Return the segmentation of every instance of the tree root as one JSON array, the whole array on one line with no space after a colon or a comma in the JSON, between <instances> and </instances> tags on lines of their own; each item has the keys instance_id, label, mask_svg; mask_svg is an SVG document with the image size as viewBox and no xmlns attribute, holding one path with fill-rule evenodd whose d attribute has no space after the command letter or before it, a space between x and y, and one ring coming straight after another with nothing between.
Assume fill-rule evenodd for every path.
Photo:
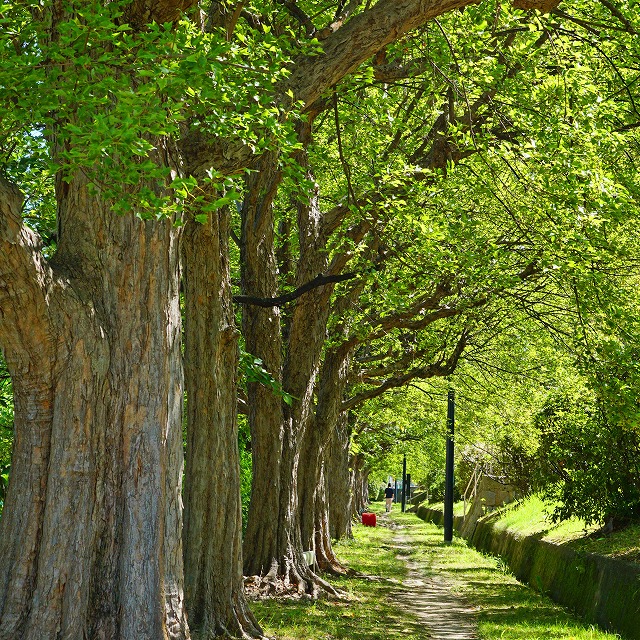
<instances>
[{"instance_id":1,"label":"tree root","mask_svg":"<svg viewBox=\"0 0 640 640\"><path fill-rule=\"evenodd\" d=\"M264 634L253 614L248 607L245 598L235 598L232 617L225 624L218 620L208 619L202 626L190 629L192 640L216 640L224 638L248 640L270 640L270 638Z\"/></svg>"},{"instance_id":2,"label":"tree root","mask_svg":"<svg viewBox=\"0 0 640 640\"><path fill-rule=\"evenodd\" d=\"M330 584L307 567L300 567L287 560L285 571L281 572L277 563L272 564L271 570L265 576L249 576L244 578L245 590L248 599L255 600L269 597L303 599L316 599L323 596L327 596L339 598L344 595ZM346 575L345 572L338 575Z\"/></svg>"}]
</instances>

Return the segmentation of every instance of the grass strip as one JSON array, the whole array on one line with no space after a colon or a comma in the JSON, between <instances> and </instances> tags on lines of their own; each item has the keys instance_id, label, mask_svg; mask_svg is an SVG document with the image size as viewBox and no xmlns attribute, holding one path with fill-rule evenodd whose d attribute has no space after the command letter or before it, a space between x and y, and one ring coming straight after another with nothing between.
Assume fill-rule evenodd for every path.
<instances>
[{"instance_id":1,"label":"grass strip","mask_svg":"<svg viewBox=\"0 0 640 640\"><path fill-rule=\"evenodd\" d=\"M251 602L251 606L266 634L279 640L328 640L332 639L367 640L424 640L424 634L414 616L406 613L395 601L393 593L401 589L401 582L407 573L404 565L395 558L397 551L392 548L393 534L390 530L382 527L371 528L360 525L354 527L354 538L337 544L338 555L349 565L370 578L356 577L333 578L329 581L346 595L339 601L323 598L316 601L272 599Z\"/></svg>"},{"instance_id":2,"label":"grass strip","mask_svg":"<svg viewBox=\"0 0 640 640\"><path fill-rule=\"evenodd\" d=\"M373 528L356 525L354 529L354 539L336 544L337 555L349 566L376 579L357 577L330 579L331 583L346 594L344 600L264 600L252 603L252 608L267 635L283 640L424 640L428 637L414 616L397 598L406 570L393 545L398 531L384 526ZM618 637L578 621L548 598L521 584L507 571L499 559L483 555L468 547L465 541L455 538L452 544L444 544L441 528L422 521L412 514L404 514L394 511L389 520L403 527L402 533L411 540L410 560L423 566L425 574L450 585L453 591L477 609L480 639L485 640L608 640ZM377 504L373 510L382 511Z\"/></svg>"},{"instance_id":3,"label":"grass strip","mask_svg":"<svg viewBox=\"0 0 640 640\"><path fill-rule=\"evenodd\" d=\"M518 582L500 559L482 554L469 547L465 540L455 537L451 544L444 544L442 528L421 521L413 515L397 513L393 515L394 520L404 526L404 532L412 541L412 560L424 567L427 574L450 584L453 591L477 609L479 637L483 640L507 639L512 640L604 640L619 637L578 620L567 611L542 594Z\"/></svg>"},{"instance_id":4,"label":"grass strip","mask_svg":"<svg viewBox=\"0 0 640 640\"><path fill-rule=\"evenodd\" d=\"M549 515L553 505L546 504L539 496L533 495L497 511L493 523L495 530L505 529L517 536L538 535L543 539L558 544L566 544L577 551L597 554L636 563L640 562L640 523L631 523L625 528L608 533L603 533L599 526L586 526L582 520L574 519L553 524Z\"/></svg>"}]
</instances>

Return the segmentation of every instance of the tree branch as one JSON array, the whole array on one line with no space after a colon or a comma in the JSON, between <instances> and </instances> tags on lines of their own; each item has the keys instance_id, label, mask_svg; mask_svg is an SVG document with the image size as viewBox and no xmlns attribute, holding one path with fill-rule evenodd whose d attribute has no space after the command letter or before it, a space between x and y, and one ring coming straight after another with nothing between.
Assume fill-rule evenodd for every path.
<instances>
[{"instance_id":1,"label":"tree branch","mask_svg":"<svg viewBox=\"0 0 640 640\"><path fill-rule=\"evenodd\" d=\"M323 52L318 55L301 56L293 63L291 76L281 86L279 102L289 105L297 101L303 101L305 111L310 111L324 93L382 48L432 18L454 9L473 4L478 0L394 0L393 4L383 0L379 0L377 4L345 22L341 19L331 25L330 33L322 42ZM194 175L204 174L212 166L223 173L230 175L248 166L253 156L252 148L235 140L210 139L195 131L186 132L179 144L186 161L186 171ZM293 99L287 94L290 90L293 94Z\"/></svg>"},{"instance_id":2,"label":"tree branch","mask_svg":"<svg viewBox=\"0 0 640 640\"><path fill-rule=\"evenodd\" d=\"M323 53L319 55L302 57L297 60L285 88L293 90L297 100L302 100L307 108L327 90L357 68L361 63L370 58L386 45L394 41L433 18L452 10L473 4L478 0L397 0L392 3L383 0L379 0L374 6L353 17L344 24L339 23L337 28L322 41Z\"/></svg>"},{"instance_id":3,"label":"tree branch","mask_svg":"<svg viewBox=\"0 0 640 640\"><path fill-rule=\"evenodd\" d=\"M322 41L322 53L298 57L294 62L290 75L280 88L280 97L275 101L287 105L301 100L305 112L312 111L322 95L388 44L392 43L430 20L453 10L476 4L479 0L395 0L391 2L379 0L375 5L348 19L347 14L360 3L350 3L350 9L327 29L319 33L319 37L329 33ZM186 162L186 171L194 175L202 174L212 166L228 176L248 167L254 154L250 147L235 140L209 139L196 131L186 132L180 143ZM558 0L526 0L528 8L539 8L546 11L549 4L558 5Z\"/></svg>"},{"instance_id":4,"label":"tree branch","mask_svg":"<svg viewBox=\"0 0 640 640\"><path fill-rule=\"evenodd\" d=\"M354 380L358 379L368 384L375 384L382 378L387 378L396 372L406 370L409 364L417 360L421 360L428 354L432 354L432 349L418 349L420 350L387 353L384 357L379 360L388 360L388 364L381 364L374 368L362 369L354 375Z\"/></svg>"},{"instance_id":5,"label":"tree branch","mask_svg":"<svg viewBox=\"0 0 640 640\"><path fill-rule=\"evenodd\" d=\"M286 8L290 15L296 19L305 29L306 34L308 37L313 36L316 32L316 28L311 19L297 4L295 0L276 0L278 4L280 4Z\"/></svg>"},{"instance_id":6,"label":"tree branch","mask_svg":"<svg viewBox=\"0 0 640 640\"><path fill-rule=\"evenodd\" d=\"M626 17L613 3L608 0L600 0L600 3L608 9L626 28L629 33L636 34L637 31Z\"/></svg>"},{"instance_id":7,"label":"tree branch","mask_svg":"<svg viewBox=\"0 0 640 640\"><path fill-rule=\"evenodd\" d=\"M124 20L136 29L141 29L153 22L160 24L177 21L182 14L194 8L196 4L196 0L155 0L152 2L149 0L134 0L125 6L124 15Z\"/></svg>"},{"instance_id":8,"label":"tree branch","mask_svg":"<svg viewBox=\"0 0 640 640\"><path fill-rule=\"evenodd\" d=\"M261 298L242 295L234 296L233 301L237 303L265 307L279 307L300 297L305 293L323 285L345 281L356 277L360 274L354 273L345 273L347 274L331 275L320 274L311 280L289 293L281 296L270 298Z\"/></svg>"},{"instance_id":9,"label":"tree branch","mask_svg":"<svg viewBox=\"0 0 640 640\"><path fill-rule=\"evenodd\" d=\"M465 329L462 333L453 351L446 361L440 360L436 363L425 366L412 369L405 373L388 379L376 387L361 392L344 401L341 408L345 411L352 409L370 399L377 397L390 389L406 385L411 381L415 379L425 379L433 377L443 377L452 374L456 367L460 357L468 343L471 334Z\"/></svg>"}]
</instances>

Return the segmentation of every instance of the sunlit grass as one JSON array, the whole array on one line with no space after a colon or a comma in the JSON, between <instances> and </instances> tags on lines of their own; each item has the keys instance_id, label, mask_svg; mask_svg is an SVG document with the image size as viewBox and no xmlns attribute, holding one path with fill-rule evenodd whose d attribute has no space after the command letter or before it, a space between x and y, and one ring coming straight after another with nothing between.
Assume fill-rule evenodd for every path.
<instances>
[{"instance_id":1,"label":"sunlit grass","mask_svg":"<svg viewBox=\"0 0 640 640\"><path fill-rule=\"evenodd\" d=\"M453 506L453 516L465 516L465 503L462 501L459 502L455 502ZM440 502L441 503L432 503L425 505L436 510L443 511L444 509L444 503ZM471 503L467 503L466 508L468 512Z\"/></svg>"},{"instance_id":2,"label":"sunlit grass","mask_svg":"<svg viewBox=\"0 0 640 640\"><path fill-rule=\"evenodd\" d=\"M640 522L627 527L622 530L613 532L606 535L600 534L593 536L580 538L570 542L570 546L580 551L594 553L622 559L631 562L640 563Z\"/></svg>"},{"instance_id":3,"label":"sunlit grass","mask_svg":"<svg viewBox=\"0 0 640 640\"><path fill-rule=\"evenodd\" d=\"M275 601L271 600L252 603L252 609L268 635L275 636L280 640L326 640L333 639L374 640L421 640L425 637L414 617L404 611L394 602L393 593L399 589L399 584L406 573L404 566L395 557L396 551L389 546L393 543L393 533L382 527L374 528L355 526L353 539L337 545L337 551L341 558L351 566L367 576L382 578L373 580L362 577L331 579L332 584L346 595L339 601L324 598L315 602L305 601Z\"/></svg>"},{"instance_id":4,"label":"sunlit grass","mask_svg":"<svg viewBox=\"0 0 640 640\"><path fill-rule=\"evenodd\" d=\"M394 547L397 531L384 526L373 528L357 525L354 529L354 540L336 544L337 555L351 567L369 576L382 576L377 580L355 577L330 580L336 587L345 593L344 599L337 601L330 600L285 602L272 600L252 603L252 607L267 634L282 640L423 640L427 637L425 629L395 599L406 571ZM563 609L529 588L519 584L498 559L483 555L467 547L465 542L457 538L450 544L444 544L442 529L423 522L412 514L401 514L397 508L390 518L403 526L402 534L412 540L412 560L423 565L426 573L451 584L454 592L476 607L481 640L507 639L516 640L605 640L617 637L576 621ZM377 504L373 510L382 510Z\"/></svg>"},{"instance_id":5,"label":"sunlit grass","mask_svg":"<svg viewBox=\"0 0 640 640\"><path fill-rule=\"evenodd\" d=\"M544 539L554 542L565 542L586 536L595 531L599 527L593 526L587 527L582 520L572 519L558 523L553 523L550 514L552 508L536 495L531 495L524 499L498 510L493 521L495 530L509 530L518 536L537 535Z\"/></svg>"},{"instance_id":6,"label":"sunlit grass","mask_svg":"<svg viewBox=\"0 0 640 640\"><path fill-rule=\"evenodd\" d=\"M581 520L575 518L570 520L554 524L549 516L550 508L544 501L537 496L533 495L523 500L506 507L497 512L493 525L496 530L508 530L518 536L539 535L541 539L558 544L567 544L576 550L618 558L633 562L640 562L640 523L630 525L623 529L605 534L599 532L600 527L595 525L588 526Z\"/></svg>"},{"instance_id":7,"label":"sunlit grass","mask_svg":"<svg viewBox=\"0 0 640 640\"><path fill-rule=\"evenodd\" d=\"M479 636L484 640L492 640L500 638L515 640L569 639L582 640L604 640L618 637L599 630L591 625L577 621L565 610L544 596L517 582L500 559L484 555L468 547L465 541L455 537L451 544L444 544L442 528L419 521L409 514L398 514L393 517L405 525L405 530L414 542L413 560L425 564L428 572L454 584L454 591L478 609Z\"/></svg>"}]
</instances>

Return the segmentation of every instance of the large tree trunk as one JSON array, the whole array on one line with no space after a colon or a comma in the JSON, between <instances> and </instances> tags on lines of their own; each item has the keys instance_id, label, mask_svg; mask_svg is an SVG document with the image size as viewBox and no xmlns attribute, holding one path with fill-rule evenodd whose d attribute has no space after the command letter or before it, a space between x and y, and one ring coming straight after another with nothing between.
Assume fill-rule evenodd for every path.
<instances>
[{"instance_id":1,"label":"large tree trunk","mask_svg":"<svg viewBox=\"0 0 640 640\"><path fill-rule=\"evenodd\" d=\"M320 467L319 479L314 502L314 532L315 536L314 543L315 552L318 565L321 570L339 575L348 573L347 568L340 563L333 550L330 532L330 528L329 517L330 517L328 491L326 453L326 448L325 448Z\"/></svg>"},{"instance_id":2,"label":"large tree trunk","mask_svg":"<svg viewBox=\"0 0 640 640\"><path fill-rule=\"evenodd\" d=\"M351 482L353 498L352 503L352 516L359 519L361 513L367 509L369 501L368 488L368 478L369 472L361 455L354 455L351 459Z\"/></svg>"},{"instance_id":3,"label":"large tree trunk","mask_svg":"<svg viewBox=\"0 0 640 640\"><path fill-rule=\"evenodd\" d=\"M298 499L300 510L299 527L300 525L301 542L305 550L316 550L316 556L319 557L318 551L315 546L315 527L316 501L318 497L318 492L325 489L319 486L322 475L322 464L323 438L315 424L308 431L301 446L300 459L303 463L298 467Z\"/></svg>"},{"instance_id":4,"label":"large tree trunk","mask_svg":"<svg viewBox=\"0 0 640 640\"><path fill-rule=\"evenodd\" d=\"M345 570L334 555L331 543L329 519L329 500L327 490L327 456L333 434L337 429L341 416L341 406L349 368L350 349L347 347L336 350L330 350L325 355L318 386L318 399L314 425L305 438L299 483L300 487L301 523L303 543L314 549L321 569L342 574ZM348 484L341 489L348 493Z\"/></svg>"},{"instance_id":5,"label":"large tree trunk","mask_svg":"<svg viewBox=\"0 0 640 640\"><path fill-rule=\"evenodd\" d=\"M266 311L249 307L245 311L243 327L248 351L262 358L268 370L275 375L282 371L282 387L294 398L290 407L280 402L281 413L277 416L272 403L263 402L260 407L252 407L250 414L254 468L252 499L245 545L245 572L278 575L284 578L285 583L294 582L300 591L314 592L319 587L332 592L331 587L312 573L304 563L302 551L314 548L314 490L319 479L321 454L339 411L342 391L338 390L330 409L331 417L321 417L322 427L317 434L312 426L315 411L313 402L326 336L334 283L309 290L297 299L286 328L286 345L275 321L276 308ZM260 171L248 184L248 196L243 210L243 287L246 295L265 298L276 296L273 201L280 178L264 158L259 165ZM323 273L340 274L352 254L348 249L333 256L330 264L327 244L332 232L349 213L349 207L337 207L326 215L320 212L318 186L306 198L297 203L297 222L299 255L296 267L295 283L298 288ZM312 185L316 180L309 166L306 147L311 142L314 113L310 115L297 132L303 148L296 155L297 162L307 169L307 178ZM261 459L276 453L260 446L257 437L266 439L277 433L282 446L276 466L271 456L268 464L257 467ZM278 494L278 521L252 506L259 499L261 506L269 490ZM362 241L371 224L363 222L350 231L348 245ZM259 538L278 541L269 549ZM301 479L299 471L302 446L305 450ZM261 324L254 318L264 318Z\"/></svg>"},{"instance_id":6,"label":"large tree trunk","mask_svg":"<svg viewBox=\"0 0 640 640\"><path fill-rule=\"evenodd\" d=\"M277 575L280 559L288 555L288 531L291 515L282 504L287 490L281 484L281 468L283 464L284 435L282 400L270 389L256 383L249 383L247 393L248 419L251 431L253 483L244 543L244 570L247 575ZM276 264L274 249L273 201L281 176L274 171L275 159L268 154L258 162L257 171L247 179L247 189L249 196L244 202L241 248L242 289L245 294L264 298L275 296L277 291ZM242 328L247 351L260 359L277 381L281 381L282 359L280 309L246 306L243 310Z\"/></svg>"},{"instance_id":7,"label":"large tree trunk","mask_svg":"<svg viewBox=\"0 0 640 640\"><path fill-rule=\"evenodd\" d=\"M325 459L327 466L326 476L329 505L329 534L332 539L352 538L351 526L352 518L352 492L349 469L349 451L350 443L348 423L348 414L344 411L339 419L337 427L333 433Z\"/></svg>"},{"instance_id":8,"label":"large tree trunk","mask_svg":"<svg viewBox=\"0 0 640 640\"><path fill-rule=\"evenodd\" d=\"M20 224L18 197L6 184L0 185L0 338L15 388L15 440L10 486L0 525L0 638L7 640L171 638L183 639L189 636L182 604L181 497L182 457L181 428L182 392L180 358L180 314L178 300L178 233L171 222L143 222L131 216L116 216L99 200L89 195L81 177L66 185L58 184L60 234L57 254L50 267L37 251L38 239Z\"/></svg>"},{"instance_id":9,"label":"large tree trunk","mask_svg":"<svg viewBox=\"0 0 640 640\"><path fill-rule=\"evenodd\" d=\"M206 225L191 221L186 224L184 243L185 381L187 397L187 436L184 541L185 567L185 596L192 634L204 640L224 636L259 638L263 635L245 600L242 570L242 526L237 417L237 400L238 339L231 299L228 238L229 234L229 213L226 209L210 215Z\"/></svg>"},{"instance_id":10,"label":"large tree trunk","mask_svg":"<svg viewBox=\"0 0 640 640\"><path fill-rule=\"evenodd\" d=\"M319 586L334 591L310 571L303 559L298 496L298 468L300 448L313 415L313 396L322 348L325 340L332 286L323 286L305 294L297 300L288 327L285 359L282 359L283 343L276 309L245 308L243 328L248 352L260 357L273 375L282 375L282 388L294 398L290 407L279 402L279 412L274 407L275 399L263 397L273 392L249 387L255 402L249 398L254 472L249 519L245 541L245 572L283 578L285 586L294 584L299 592L313 592ZM268 171L269 165L261 164L262 172L249 182L249 194L243 211L243 284L245 294L257 297L274 297L277 291L273 235L274 221L272 203L281 177ZM295 283L300 286L326 270L328 261L318 200L316 192L298 206L298 232L300 252ZM311 119L301 127L300 138L305 145L310 141ZM276 451L265 446L266 441L282 444L276 461ZM304 149L297 160L304 165L307 160ZM268 499L274 501L268 512L264 507Z\"/></svg>"}]
</instances>

